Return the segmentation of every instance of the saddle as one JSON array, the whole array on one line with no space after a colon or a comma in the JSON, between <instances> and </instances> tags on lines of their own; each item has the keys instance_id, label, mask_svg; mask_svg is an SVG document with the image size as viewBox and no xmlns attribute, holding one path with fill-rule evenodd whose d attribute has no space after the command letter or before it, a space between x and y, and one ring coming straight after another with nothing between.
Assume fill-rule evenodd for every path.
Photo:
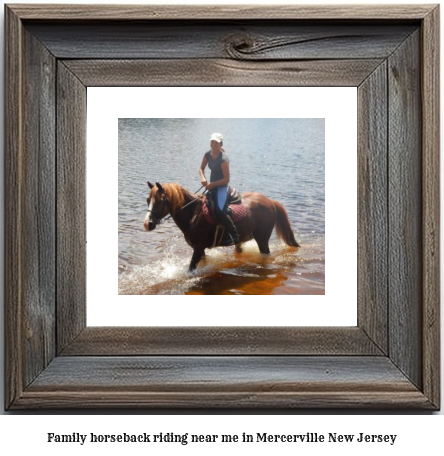
<instances>
[{"instance_id":1,"label":"saddle","mask_svg":"<svg viewBox=\"0 0 444 456\"><path fill-rule=\"evenodd\" d=\"M229 187L227 202L227 212L230 216L233 222L237 222L243 219L246 215L246 208L242 201L241 195L233 188ZM204 216L208 223L215 225L219 224L215 215L214 205L213 200L204 196L202 202L202 211Z\"/></svg>"}]
</instances>

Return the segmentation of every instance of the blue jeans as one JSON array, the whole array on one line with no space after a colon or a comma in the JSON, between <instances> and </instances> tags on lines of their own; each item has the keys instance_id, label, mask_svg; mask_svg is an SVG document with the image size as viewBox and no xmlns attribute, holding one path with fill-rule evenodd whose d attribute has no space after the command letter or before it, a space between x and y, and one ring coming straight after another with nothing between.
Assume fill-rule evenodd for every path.
<instances>
[{"instance_id":1,"label":"blue jeans","mask_svg":"<svg viewBox=\"0 0 444 456\"><path fill-rule=\"evenodd\" d=\"M223 186L216 187L217 193L217 202L218 208L219 210L223 210L227 200L228 192L228 186L227 185Z\"/></svg>"},{"instance_id":2,"label":"blue jeans","mask_svg":"<svg viewBox=\"0 0 444 456\"><path fill-rule=\"evenodd\" d=\"M215 215L219 222L223 224L229 235L225 240L224 245L230 245L233 243L237 244L239 241L239 235L236 227L231 218L226 211L224 211L228 195L228 186L224 186L216 187L210 191L213 201L216 214Z\"/></svg>"},{"instance_id":3,"label":"blue jeans","mask_svg":"<svg viewBox=\"0 0 444 456\"><path fill-rule=\"evenodd\" d=\"M211 197L214 203L214 209L216 213L216 217L223 219L224 213L224 208L227 200L228 192L228 185L216 187L210 191Z\"/></svg>"}]
</instances>

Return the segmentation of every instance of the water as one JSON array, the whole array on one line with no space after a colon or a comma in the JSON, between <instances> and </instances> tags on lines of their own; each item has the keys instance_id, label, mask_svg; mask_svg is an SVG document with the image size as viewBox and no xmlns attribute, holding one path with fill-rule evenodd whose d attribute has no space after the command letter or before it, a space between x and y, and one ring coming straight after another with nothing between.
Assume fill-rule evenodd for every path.
<instances>
[{"instance_id":1,"label":"water","mask_svg":"<svg viewBox=\"0 0 444 456\"><path fill-rule=\"evenodd\" d=\"M325 294L325 132L323 119L119 119L119 294ZM152 232L145 232L143 224L147 209L148 182L176 182L193 193L201 187L198 170L205 152L209 150L209 138L214 131L224 134L224 147L230 159L231 185L241 192L256 191L282 203L286 209L291 224L301 248L295 249L287 246L277 239L274 232L270 241L271 255L261 255L254 240L243 245L243 253L236 254L233 247L206 249L207 257L199 263L197 271L191 275L188 271L192 250L186 243L181 232L172 220L160 225ZM205 173L209 180L209 169Z\"/></svg>"}]
</instances>

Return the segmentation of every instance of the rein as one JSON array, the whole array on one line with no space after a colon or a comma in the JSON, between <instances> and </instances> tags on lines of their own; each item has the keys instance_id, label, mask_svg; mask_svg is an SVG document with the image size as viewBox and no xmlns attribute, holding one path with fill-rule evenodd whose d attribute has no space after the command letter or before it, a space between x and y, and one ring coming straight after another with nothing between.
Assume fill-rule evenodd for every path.
<instances>
[{"instance_id":1,"label":"rein","mask_svg":"<svg viewBox=\"0 0 444 456\"><path fill-rule=\"evenodd\" d=\"M174 216L171 214L167 217L162 219L159 216L156 212L148 210L148 212L150 212L155 215L158 220L157 220L156 224L160 224L167 221ZM160 213L164 212L163 211L165 202L167 202L170 209L171 210L170 204L167 195L165 191L165 196ZM194 199L179 209L176 213L184 209L191 204L200 198L200 196L199 196ZM203 185L194 193L198 193L204 186ZM205 190L204 194L207 191Z\"/></svg>"},{"instance_id":2,"label":"rein","mask_svg":"<svg viewBox=\"0 0 444 456\"><path fill-rule=\"evenodd\" d=\"M200 198L200 196L198 196L198 197L188 203L184 206L179 209L179 211L185 208ZM203 185L195 192L194 192L195 194L199 192L204 186ZM205 189L204 194L206 191Z\"/></svg>"}]
</instances>

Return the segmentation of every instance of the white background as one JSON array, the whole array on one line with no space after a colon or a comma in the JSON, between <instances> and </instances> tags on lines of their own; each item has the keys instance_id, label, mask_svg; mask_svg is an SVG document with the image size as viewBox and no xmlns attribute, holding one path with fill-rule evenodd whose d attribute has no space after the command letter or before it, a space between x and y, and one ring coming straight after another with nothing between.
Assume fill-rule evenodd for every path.
<instances>
[{"instance_id":1,"label":"white background","mask_svg":"<svg viewBox=\"0 0 444 456\"><path fill-rule=\"evenodd\" d=\"M87 326L323 326L357 326L357 141L357 89L353 87L330 88L242 87L213 87L99 88L88 88L87 202ZM211 296L211 306L207 296L156 296L155 301L144 296L123 296L117 294L118 158L118 119L130 117L143 118L202 118L208 110L208 99L225 100L218 108L218 118L257 118L325 118L326 220L325 228L326 236L326 294L309 296L229 296ZM103 172L104 157L106 157L106 177ZM140 230L145 213L140 213ZM109 199L102 195L116 195ZM96 176L101 176L99 187ZM338 162L340 166L340 178L338 174ZM164 103L172 99L175 103Z\"/></svg>"},{"instance_id":2,"label":"white background","mask_svg":"<svg viewBox=\"0 0 444 456\"><path fill-rule=\"evenodd\" d=\"M142 412L143 416L136 414L128 417L115 414L110 416L79 416L75 414L56 416L49 414L42 416L25 416L6 413L0 418L0 440L1 450L19 453L57 455L62 451L66 454L87 454L96 455L98 448L114 455L130 450L132 454L160 454L173 451L177 454L186 451L193 454L226 454L227 451L245 454L245 447L236 446L228 448L221 445L209 446L159 447L131 446L120 447L116 445L80 447L76 444L59 446L46 444L46 432L70 433L75 432L89 433L144 432L151 433L155 431L172 432L216 433L269 432L287 433L312 431L321 433L334 432L351 433L358 432L398 434L398 443L393 446L385 445L330 445L322 447L279 445L254 447L258 454L317 454L319 449L343 456L349 454L378 455L421 454L441 454L443 447L442 430L444 425L443 412L437 412L428 417L421 413L401 416L395 413L385 414L356 413L354 417L346 414L334 415L328 414L312 416L296 411L277 416L262 414L257 411L257 416L245 415L241 416L205 415L180 416L176 414L158 416L152 412ZM263 4L261 0L225 1L213 2L196 0L188 3L238 3ZM0 350L1 363L0 382L0 399L3 404L3 350ZM0 197L2 224L3 228L3 186L0 186ZM430 2L401 0L393 3L428 3ZM311 1L311 4L335 3L327 0ZM0 340L3 341L3 321L0 323ZM4 270L0 274L1 286L3 290ZM381 3L381 1L366 0L366 3ZM358 2L341 0L341 4ZM1 237L1 251L3 256L3 237ZM3 138L3 123L0 123L1 134ZM444 328L442 311L441 316L441 328ZM112 3L96 0L93 3ZM169 3L151 0L151 3ZM280 0L280 3L297 3ZM77 3L92 3L87 1L82 2L77 0ZM3 319L3 312L0 312L0 319ZM0 166L3 167L3 160L0 160ZM1 75L3 83L4 76L2 71ZM3 45L0 50L3 54Z\"/></svg>"}]
</instances>

